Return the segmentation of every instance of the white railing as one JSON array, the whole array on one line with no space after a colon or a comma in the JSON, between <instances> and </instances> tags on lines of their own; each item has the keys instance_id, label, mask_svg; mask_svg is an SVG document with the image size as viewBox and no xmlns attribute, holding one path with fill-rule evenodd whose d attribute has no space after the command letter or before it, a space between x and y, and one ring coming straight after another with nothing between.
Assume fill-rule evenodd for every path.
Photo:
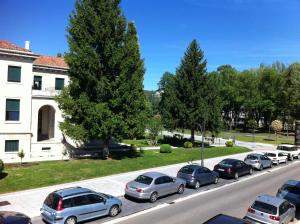
<instances>
[{"instance_id":1,"label":"white railing","mask_svg":"<svg viewBox=\"0 0 300 224\"><path fill-rule=\"evenodd\" d=\"M32 89L32 96L43 97L53 97L57 96L60 92L60 90L55 90L55 88L53 87L46 87L48 88L44 88L40 90Z\"/></svg>"}]
</instances>

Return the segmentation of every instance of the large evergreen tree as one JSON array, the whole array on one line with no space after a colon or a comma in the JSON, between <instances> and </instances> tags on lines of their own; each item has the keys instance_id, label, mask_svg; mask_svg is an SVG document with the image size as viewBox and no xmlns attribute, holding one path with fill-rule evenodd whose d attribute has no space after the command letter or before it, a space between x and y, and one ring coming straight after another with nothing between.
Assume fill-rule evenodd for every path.
<instances>
[{"instance_id":1,"label":"large evergreen tree","mask_svg":"<svg viewBox=\"0 0 300 224\"><path fill-rule=\"evenodd\" d=\"M68 87L64 89L61 95L57 99L58 104L64 115L64 121L60 125L61 130L68 136L80 142L86 142L96 139L100 139L104 140L104 157L107 157L108 151L109 140L113 138L120 140L125 136L134 136L139 134L144 131L145 107L145 96L143 92L143 79L144 71L143 62L140 58L137 36L134 25L130 23L127 28L127 22L120 9L120 0L77 0L75 4L75 9L70 17L70 23L68 29L68 33L69 53L66 54L66 59L69 66L69 72L70 82Z\"/></svg>"}]
</instances>

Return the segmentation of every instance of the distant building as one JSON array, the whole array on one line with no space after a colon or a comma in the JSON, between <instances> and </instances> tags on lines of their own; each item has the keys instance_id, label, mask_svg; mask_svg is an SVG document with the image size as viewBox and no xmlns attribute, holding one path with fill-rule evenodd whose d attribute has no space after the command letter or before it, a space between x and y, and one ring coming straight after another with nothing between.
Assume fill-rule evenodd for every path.
<instances>
[{"instance_id":1,"label":"distant building","mask_svg":"<svg viewBox=\"0 0 300 224\"><path fill-rule=\"evenodd\" d=\"M69 81L68 72L68 67L63 58L38 55L31 52L28 41L26 41L24 48L16 46L4 40L0 40L0 140L0 158L5 162L18 162L19 160L17 153L22 149L25 153L24 161L45 160L58 159L62 157L62 151L64 148L62 133L59 128L59 122L62 121L62 115L54 98Z\"/></svg>"}]
</instances>

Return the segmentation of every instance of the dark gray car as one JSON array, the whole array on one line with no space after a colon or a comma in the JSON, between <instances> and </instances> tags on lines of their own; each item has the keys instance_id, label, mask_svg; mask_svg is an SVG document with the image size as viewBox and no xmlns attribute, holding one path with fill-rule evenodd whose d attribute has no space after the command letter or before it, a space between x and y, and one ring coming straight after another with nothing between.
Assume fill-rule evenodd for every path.
<instances>
[{"instance_id":1,"label":"dark gray car","mask_svg":"<svg viewBox=\"0 0 300 224\"><path fill-rule=\"evenodd\" d=\"M182 194L184 191L186 182L183 179L171 177L165 174L157 172L148 172L139 176L134 180L126 184L125 195L139 199L148 199L152 202L155 202L158 198L158 197L174 193Z\"/></svg>"},{"instance_id":2,"label":"dark gray car","mask_svg":"<svg viewBox=\"0 0 300 224\"><path fill-rule=\"evenodd\" d=\"M191 164L193 165L189 165L182 167L178 172L176 176L185 180L187 185L194 187L196 189L198 189L201 185L210 184L212 183L217 184L219 179L219 174L216 172L209 169L205 167L199 166L201 165Z\"/></svg>"}]
</instances>

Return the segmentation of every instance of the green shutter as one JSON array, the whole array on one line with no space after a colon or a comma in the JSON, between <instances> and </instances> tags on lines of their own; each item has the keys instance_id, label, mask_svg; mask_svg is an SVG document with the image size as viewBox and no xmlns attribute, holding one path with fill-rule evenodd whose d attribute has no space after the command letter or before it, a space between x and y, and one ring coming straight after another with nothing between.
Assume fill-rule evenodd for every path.
<instances>
[{"instance_id":1,"label":"green shutter","mask_svg":"<svg viewBox=\"0 0 300 224\"><path fill-rule=\"evenodd\" d=\"M18 152L19 150L19 140L6 140L5 143L5 152Z\"/></svg>"},{"instance_id":2,"label":"green shutter","mask_svg":"<svg viewBox=\"0 0 300 224\"><path fill-rule=\"evenodd\" d=\"M21 80L21 67L12 66L8 66L8 81L11 82L20 82Z\"/></svg>"},{"instance_id":3,"label":"green shutter","mask_svg":"<svg viewBox=\"0 0 300 224\"><path fill-rule=\"evenodd\" d=\"M61 90L64 86L64 79L58 78L56 78L55 81L55 90Z\"/></svg>"},{"instance_id":4,"label":"green shutter","mask_svg":"<svg viewBox=\"0 0 300 224\"><path fill-rule=\"evenodd\" d=\"M7 99L6 102L6 111L19 111L20 109L20 100L12 99Z\"/></svg>"}]
</instances>

